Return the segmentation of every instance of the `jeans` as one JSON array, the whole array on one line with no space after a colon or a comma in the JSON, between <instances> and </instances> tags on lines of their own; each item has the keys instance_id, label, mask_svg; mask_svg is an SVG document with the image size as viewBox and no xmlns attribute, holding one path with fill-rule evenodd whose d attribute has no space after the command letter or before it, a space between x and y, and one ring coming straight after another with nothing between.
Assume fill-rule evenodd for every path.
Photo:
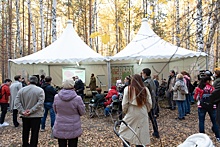
<instances>
[{"instance_id":1,"label":"jeans","mask_svg":"<svg viewBox=\"0 0 220 147\"><path fill-rule=\"evenodd\" d=\"M58 141L59 147L67 147L67 143L68 145L68 147L77 147L78 139L79 138L75 138L73 139L58 139Z\"/></svg>"},{"instance_id":2,"label":"jeans","mask_svg":"<svg viewBox=\"0 0 220 147\"><path fill-rule=\"evenodd\" d=\"M189 114L190 112L191 99L190 94L186 94L185 97L186 95L186 114Z\"/></svg>"},{"instance_id":3,"label":"jeans","mask_svg":"<svg viewBox=\"0 0 220 147\"><path fill-rule=\"evenodd\" d=\"M22 140L23 144L22 147L37 147L38 141L39 133L41 118L24 118L23 116L22 120L23 124L22 136ZM31 130L30 144L29 141L29 134Z\"/></svg>"},{"instance_id":4,"label":"jeans","mask_svg":"<svg viewBox=\"0 0 220 147\"><path fill-rule=\"evenodd\" d=\"M0 103L1 109L2 113L1 111L0 124L3 124L4 122L7 111L7 110L9 106L9 104L7 103Z\"/></svg>"},{"instance_id":5,"label":"jeans","mask_svg":"<svg viewBox=\"0 0 220 147\"><path fill-rule=\"evenodd\" d=\"M184 102L186 101L181 101L177 100L176 103L178 107L178 118L183 118L185 115L185 109Z\"/></svg>"},{"instance_id":6,"label":"jeans","mask_svg":"<svg viewBox=\"0 0 220 147\"><path fill-rule=\"evenodd\" d=\"M189 96L190 94L190 99L191 103L194 103L195 102L193 97L194 95L194 93L190 93Z\"/></svg>"},{"instance_id":7,"label":"jeans","mask_svg":"<svg viewBox=\"0 0 220 147\"><path fill-rule=\"evenodd\" d=\"M154 114L154 110L152 108L151 110L148 114L150 119L152 123L153 129L154 133L153 131L153 136L160 138L159 137L158 127L157 123L156 118Z\"/></svg>"},{"instance_id":8,"label":"jeans","mask_svg":"<svg viewBox=\"0 0 220 147\"><path fill-rule=\"evenodd\" d=\"M205 125L204 127L205 121L205 117L207 112L208 112L209 115L212 123L212 130L215 134L215 136L216 138L220 138L218 126L216 122L216 111L217 113L216 109L213 109L213 111L207 111L206 110L202 108L198 108L199 124L199 132L201 133L205 133Z\"/></svg>"},{"instance_id":9,"label":"jeans","mask_svg":"<svg viewBox=\"0 0 220 147\"><path fill-rule=\"evenodd\" d=\"M175 109L176 105L175 101L173 99L173 91L169 92L170 91L167 91L167 95L166 95L168 99L168 102L169 108L174 109Z\"/></svg>"},{"instance_id":10,"label":"jeans","mask_svg":"<svg viewBox=\"0 0 220 147\"><path fill-rule=\"evenodd\" d=\"M104 110L104 115L107 116L109 115L110 111L111 111L109 107L106 107Z\"/></svg>"},{"instance_id":11,"label":"jeans","mask_svg":"<svg viewBox=\"0 0 220 147\"><path fill-rule=\"evenodd\" d=\"M41 129L45 129L45 125L48 112L49 110L50 112L51 125L51 129L54 125L55 119L55 113L53 109L53 103L51 102L45 102L44 105L44 110L45 110L43 118L41 120Z\"/></svg>"}]
</instances>

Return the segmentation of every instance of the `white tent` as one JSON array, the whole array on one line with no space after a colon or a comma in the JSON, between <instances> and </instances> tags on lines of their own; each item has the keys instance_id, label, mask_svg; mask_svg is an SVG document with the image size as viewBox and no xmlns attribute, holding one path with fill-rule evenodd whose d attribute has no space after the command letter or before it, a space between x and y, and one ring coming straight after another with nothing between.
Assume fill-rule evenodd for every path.
<instances>
[{"instance_id":1,"label":"white tent","mask_svg":"<svg viewBox=\"0 0 220 147\"><path fill-rule=\"evenodd\" d=\"M53 43L44 49L30 55L20 58L16 59L12 59L8 60L11 61L17 64L31 64L36 63L34 64L43 63L73 63L87 61L85 62L96 61L103 61L106 59L102 55L98 54L82 41L82 39L78 36L73 27L73 22L70 20L68 20L66 29L64 30L62 35Z\"/></svg>"},{"instance_id":2,"label":"white tent","mask_svg":"<svg viewBox=\"0 0 220 147\"><path fill-rule=\"evenodd\" d=\"M159 37L149 26L146 18L145 17L142 21L142 25L134 39L121 51L112 57L111 59L115 61L116 60L121 60L138 59L136 60L142 59L153 60L157 62L166 61L170 59L172 56L172 59L183 58L193 57L197 56L206 56L206 54L202 52L197 52L178 47L172 44L167 42Z\"/></svg>"},{"instance_id":3,"label":"white tent","mask_svg":"<svg viewBox=\"0 0 220 147\"><path fill-rule=\"evenodd\" d=\"M103 85L107 85L107 72L108 71L107 67L106 58L92 50L78 35L75 31L73 27L73 23L70 19L67 23L67 26L59 38L53 43L47 47L37 52L27 56L21 58L15 59L10 59L9 66L10 77L14 77L16 75L21 75L26 78L31 75L39 75L44 74L53 78L53 83L60 86L64 77L64 73L68 75L68 78L77 75L82 76L85 80L85 84L88 85L90 81L90 76L92 72L97 76L99 76L102 81ZM97 79L97 85L99 85L99 81Z\"/></svg>"},{"instance_id":4,"label":"white tent","mask_svg":"<svg viewBox=\"0 0 220 147\"><path fill-rule=\"evenodd\" d=\"M111 70L112 82L119 78L123 78L123 74L125 75L129 73L133 74L137 73L139 74L143 68L150 68L152 72L152 75L160 73L161 78L167 77L171 68L178 72L185 70L192 74L192 70L196 76L197 72L200 68L204 68L206 65L205 57L203 57L207 55L203 52L197 52L178 47L172 44L167 42L159 37L149 26L146 18L142 19L142 24L137 34L133 40L121 51L112 57L111 57ZM119 76L113 74L120 72Z\"/></svg>"}]
</instances>

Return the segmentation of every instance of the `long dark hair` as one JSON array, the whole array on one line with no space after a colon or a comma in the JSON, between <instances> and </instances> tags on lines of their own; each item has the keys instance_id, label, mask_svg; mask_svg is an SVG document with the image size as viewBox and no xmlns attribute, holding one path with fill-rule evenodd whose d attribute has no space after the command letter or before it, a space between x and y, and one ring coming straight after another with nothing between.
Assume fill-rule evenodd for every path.
<instances>
[{"instance_id":1,"label":"long dark hair","mask_svg":"<svg viewBox=\"0 0 220 147\"><path fill-rule=\"evenodd\" d=\"M129 99L131 100L133 95L135 94L138 107L141 107L146 104L147 101L146 97L147 99L147 92L143 82L141 76L137 74L135 74L131 79L131 83L128 90L129 92Z\"/></svg>"},{"instance_id":2,"label":"long dark hair","mask_svg":"<svg viewBox=\"0 0 220 147\"><path fill-rule=\"evenodd\" d=\"M202 78L199 83L198 87L201 89L204 89L206 85L207 81L211 81L211 77L209 76L205 76L207 77Z\"/></svg>"}]
</instances>

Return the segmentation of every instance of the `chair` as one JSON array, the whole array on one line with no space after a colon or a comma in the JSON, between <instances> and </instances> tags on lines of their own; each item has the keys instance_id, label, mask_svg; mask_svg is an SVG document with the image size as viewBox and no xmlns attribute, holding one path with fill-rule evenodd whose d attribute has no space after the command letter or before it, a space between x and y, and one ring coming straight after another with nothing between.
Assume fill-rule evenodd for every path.
<instances>
[{"instance_id":1,"label":"chair","mask_svg":"<svg viewBox=\"0 0 220 147\"><path fill-rule=\"evenodd\" d=\"M120 108L121 102L118 98L114 100L113 101L111 105L110 112L109 114L113 123L117 120L120 114L122 113L119 108ZM116 116L118 117L116 118L114 118L114 114L117 114Z\"/></svg>"},{"instance_id":2,"label":"chair","mask_svg":"<svg viewBox=\"0 0 220 147\"><path fill-rule=\"evenodd\" d=\"M90 102L89 107L90 111L89 109L90 114L89 112L90 118L92 118L96 116L99 118L100 118L100 114L99 112L100 108L103 114L104 109L104 105L103 103L105 100L104 95L102 96L101 94L101 97L97 98L95 95L94 97Z\"/></svg>"}]
</instances>

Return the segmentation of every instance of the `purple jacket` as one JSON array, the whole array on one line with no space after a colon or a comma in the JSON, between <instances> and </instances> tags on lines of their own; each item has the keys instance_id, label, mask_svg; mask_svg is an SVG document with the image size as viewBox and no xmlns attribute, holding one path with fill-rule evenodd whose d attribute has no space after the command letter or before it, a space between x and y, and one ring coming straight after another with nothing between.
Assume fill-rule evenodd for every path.
<instances>
[{"instance_id":1,"label":"purple jacket","mask_svg":"<svg viewBox=\"0 0 220 147\"><path fill-rule=\"evenodd\" d=\"M54 137L58 138L59 139L72 139L78 137L82 134L81 123L80 116L84 115L85 113L85 106L80 96L77 95L75 91L62 89L57 95L55 95L53 107L56 114L56 118L54 126L53 133Z\"/></svg>"}]
</instances>

